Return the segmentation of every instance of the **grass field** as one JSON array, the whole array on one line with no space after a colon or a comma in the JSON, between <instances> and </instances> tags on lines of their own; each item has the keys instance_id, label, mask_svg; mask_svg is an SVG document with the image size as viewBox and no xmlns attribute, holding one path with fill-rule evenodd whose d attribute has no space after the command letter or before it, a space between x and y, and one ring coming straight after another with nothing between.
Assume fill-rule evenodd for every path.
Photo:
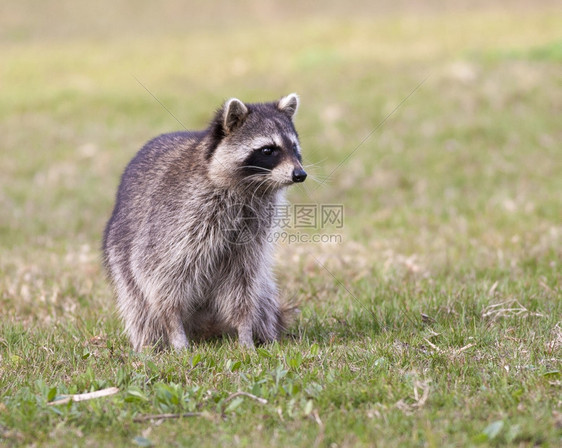
<instances>
[{"instance_id":1,"label":"grass field","mask_svg":"<svg viewBox=\"0 0 562 448\"><path fill-rule=\"evenodd\" d=\"M160 5L123 0L97 3L85 10L73 2L25 1L6 6L0 21L0 446L330 446L559 446L562 442L562 124L562 10L553 2L473 3L454 1L441 11L438 3L399 2L395 8L329 3L321 10L289 0L282 5L248 0L241 9L197 2L186 11L177 0ZM124 335L100 263L100 235L110 213L120 173L141 144L159 133L205 126L215 108L232 95L247 101L270 100L294 91L301 95L301 108L296 119L306 162L315 178L290 191L295 204L342 204L344 225L305 231L340 236L341 242L328 244L280 243L277 276L284 297L298 299L301 311L285 340L248 354L229 339L196 344L186 353L134 353ZM110 387L120 388L114 396L53 406L46 403L64 395L89 392ZM190 418L137 421L147 414L194 412Z\"/></svg>"}]
</instances>

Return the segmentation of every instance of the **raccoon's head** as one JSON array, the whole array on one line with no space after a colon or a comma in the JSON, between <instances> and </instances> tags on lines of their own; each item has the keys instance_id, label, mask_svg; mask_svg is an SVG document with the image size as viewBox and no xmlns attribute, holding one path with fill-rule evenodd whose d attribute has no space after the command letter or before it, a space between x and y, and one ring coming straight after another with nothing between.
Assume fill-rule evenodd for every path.
<instances>
[{"instance_id":1,"label":"raccoon's head","mask_svg":"<svg viewBox=\"0 0 562 448\"><path fill-rule=\"evenodd\" d=\"M292 120L299 106L299 97L293 93L282 98L276 102L268 103L246 104L235 98L229 99L217 113L210 127L210 132L214 141L207 154L209 165L209 176L214 183L222 187L233 188L242 188L246 191L274 191L297 182L302 182L308 177L303 168L299 139Z\"/></svg>"}]
</instances>

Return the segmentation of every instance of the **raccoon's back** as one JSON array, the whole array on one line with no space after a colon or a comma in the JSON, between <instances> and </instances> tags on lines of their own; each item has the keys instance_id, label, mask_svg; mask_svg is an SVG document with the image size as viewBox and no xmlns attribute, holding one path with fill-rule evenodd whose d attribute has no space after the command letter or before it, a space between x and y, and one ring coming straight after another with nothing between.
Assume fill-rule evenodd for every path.
<instances>
[{"instance_id":1,"label":"raccoon's back","mask_svg":"<svg viewBox=\"0 0 562 448\"><path fill-rule=\"evenodd\" d=\"M109 249L113 248L118 252L122 252L128 249L141 224L151 212L153 204L167 199L161 195L173 196L173 189L182 188L181 182L191 177L190 172L197 169L199 156L195 148L205 134L201 132L178 132L169 134L164 134L148 142L129 163L123 173L116 197L116 201L112 215L105 228L103 243L104 261L107 268L109 261Z\"/></svg>"}]
</instances>

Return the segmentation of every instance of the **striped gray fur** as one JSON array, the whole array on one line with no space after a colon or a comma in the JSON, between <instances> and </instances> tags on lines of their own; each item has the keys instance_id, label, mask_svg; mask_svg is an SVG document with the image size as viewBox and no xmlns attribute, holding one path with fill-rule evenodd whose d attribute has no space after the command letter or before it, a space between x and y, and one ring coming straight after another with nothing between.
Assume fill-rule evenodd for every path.
<instances>
[{"instance_id":1,"label":"striped gray fur","mask_svg":"<svg viewBox=\"0 0 562 448\"><path fill-rule=\"evenodd\" d=\"M285 325L288 310L280 304L273 272L273 244L269 237L273 229L272 210L282 202L285 189L294 182L302 182L306 176L302 166L298 136L292 120L298 106L298 95L291 94L276 102L248 104L230 98L216 114L205 131L164 134L148 142L129 163L122 176L113 213L105 229L103 243L104 264L115 291L119 311L134 349L139 350L144 346L186 348L190 340L226 333L237 333L241 344L251 348L255 340L265 342L278 339Z\"/></svg>"}]
</instances>

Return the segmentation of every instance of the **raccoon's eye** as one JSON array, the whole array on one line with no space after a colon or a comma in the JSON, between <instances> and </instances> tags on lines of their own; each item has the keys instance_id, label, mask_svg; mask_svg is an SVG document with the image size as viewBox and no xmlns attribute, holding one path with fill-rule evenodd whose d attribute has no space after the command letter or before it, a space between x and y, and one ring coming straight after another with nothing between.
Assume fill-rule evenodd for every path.
<instances>
[{"instance_id":1,"label":"raccoon's eye","mask_svg":"<svg viewBox=\"0 0 562 448\"><path fill-rule=\"evenodd\" d=\"M274 148L270 147L263 147L265 148L261 148L262 155L263 154L267 156L272 155L275 150Z\"/></svg>"}]
</instances>

